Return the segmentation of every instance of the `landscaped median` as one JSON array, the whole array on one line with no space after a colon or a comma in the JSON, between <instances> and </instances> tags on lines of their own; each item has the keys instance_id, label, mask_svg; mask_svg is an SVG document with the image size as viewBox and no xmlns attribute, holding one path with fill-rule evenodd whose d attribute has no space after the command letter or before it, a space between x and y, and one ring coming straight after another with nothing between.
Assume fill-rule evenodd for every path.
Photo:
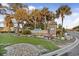
<instances>
[{"instance_id":1,"label":"landscaped median","mask_svg":"<svg viewBox=\"0 0 79 59\"><path fill-rule=\"evenodd\" d=\"M1 34L0 32L0 45L6 46L9 45L9 46L14 44L23 43L28 43L33 45L37 45L35 46L40 45L46 49L48 49L48 51L53 51L59 49L59 47L55 45L52 41L48 41L40 38L34 37L24 37L16 36L15 34L7 33L3 33Z\"/></svg>"}]
</instances>

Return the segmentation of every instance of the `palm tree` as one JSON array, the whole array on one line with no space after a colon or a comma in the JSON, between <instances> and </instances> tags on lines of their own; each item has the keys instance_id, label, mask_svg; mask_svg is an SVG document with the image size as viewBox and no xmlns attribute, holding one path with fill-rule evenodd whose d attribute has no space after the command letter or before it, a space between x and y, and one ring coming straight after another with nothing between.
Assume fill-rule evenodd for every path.
<instances>
[{"instance_id":1,"label":"palm tree","mask_svg":"<svg viewBox=\"0 0 79 59\"><path fill-rule=\"evenodd\" d=\"M14 18L16 19L17 23L16 34L17 32L19 34L20 22L22 25L23 28L23 21L25 21L26 20L28 16L27 17L27 12L25 8L26 8L28 7L21 3L9 3L9 6L12 8L10 10L14 12Z\"/></svg>"},{"instance_id":2,"label":"palm tree","mask_svg":"<svg viewBox=\"0 0 79 59\"><path fill-rule=\"evenodd\" d=\"M21 3L8 3L9 7L10 5L10 10L15 11L19 8L21 8L25 6Z\"/></svg>"},{"instance_id":3,"label":"palm tree","mask_svg":"<svg viewBox=\"0 0 79 59\"><path fill-rule=\"evenodd\" d=\"M23 21L28 20L28 13L25 9L21 8L20 8L16 10L14 16L16 20L18 25L17 26L17 32L19 33L20 24L22 24L22 29L23 27Z\"/></svg>"},{"instance_id":4,"label":"palm tree","mask_svg":"<svg viewBox=\"0 0 79 59\"><path fill-rule=\"evenodd\" d=\"M13 17L8 14L7 14L5 18L4 25L5 23L5 29L9 31L12 29L10 28L14 26L12 20Z\"/></svg>"},{"instance_id":5,"label":"palm tree","mask_svg":"<svg viewBox=\"0 0 79 59\"><path fill-rule=\"evenodd\" d=\"M35 25L33 26L36 28L38 23L36 22L38 22L42 19L41 18L40 10L36 9L34 11L33 9L31 14L32 18L32 22L33 21Z\"/></svg>"},{"instance_id":6,"label":"palm tree","mask_svg":"<svg viewBox=\"0 0 79 59\"><path fill-rule=\"evenodd\" d=\"M63 23L65 16L66 15L70 15L71 13L71 8L70 7L66 5L63 5L59 7L56 11L57 18L61 17L62 19L61 18L62 22L62 37L63 35Z\"/></svg>"},{"instance_id":7,"label":"palm tree","mask_svg":"<svg viewBox=\"0 0 79 59\"><path fill-rule=\"evenodd\" d=\"M50 20L52 20L53 14L53 13L49 11L47 7L45 7L41 10L41 14L43 18L44 24L44 29L47 29L47 22Z\"/></svg>"}]
</instances>

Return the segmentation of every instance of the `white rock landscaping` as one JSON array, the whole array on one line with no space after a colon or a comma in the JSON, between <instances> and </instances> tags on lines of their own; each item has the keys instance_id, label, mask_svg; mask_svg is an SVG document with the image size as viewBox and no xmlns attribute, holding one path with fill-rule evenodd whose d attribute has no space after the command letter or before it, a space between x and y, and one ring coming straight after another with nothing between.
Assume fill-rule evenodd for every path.
<instances>
[{"instance_id":1,"label":"white rock landscaping","mask_svg":"<svg viewBox=\"0 0 79 59\"><path fill-rule=\"evenodd\" d=\"M6 56L37 56L42 54L43 53L47 52L48 50L38 45L39 46L36 46L31 44L25 43L18 43L20 44L16 44L9 46L5 47L5 48L7 51L7 53L3 55Z\"/></svg>"}]
</instances>

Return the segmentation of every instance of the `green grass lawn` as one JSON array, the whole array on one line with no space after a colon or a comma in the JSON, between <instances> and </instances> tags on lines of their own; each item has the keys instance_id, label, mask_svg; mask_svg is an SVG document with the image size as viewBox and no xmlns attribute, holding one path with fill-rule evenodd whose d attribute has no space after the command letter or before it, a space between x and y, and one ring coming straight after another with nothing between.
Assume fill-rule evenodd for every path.
<instances>
[{"instance_id":1,"label":"green grass lawn","mask_svg":"<svg viewBox=\"0 0 79 59\"><path fill-rule=\"evenodd\" d=\"M48 49L49 51L53 51L59 48L51 41L48 41L40 38L32 37L19 37L12 35L14 34L6 33L0 33L0 43L1 45L5 45L10 44L8 45L19 43L29 43L35 45L39 45L43 46L43 47Z\"/></svg>"}]
</instances>

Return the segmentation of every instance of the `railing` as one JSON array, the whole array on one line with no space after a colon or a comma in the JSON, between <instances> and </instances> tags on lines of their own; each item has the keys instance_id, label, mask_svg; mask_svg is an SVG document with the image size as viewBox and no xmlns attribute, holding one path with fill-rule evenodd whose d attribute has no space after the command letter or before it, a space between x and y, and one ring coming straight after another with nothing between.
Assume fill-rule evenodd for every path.
<instances>
[{"instance_id":1,"label":"railing","mask_svg":"<svg viewBox=\"0 0 79 59\"><path fill-rule=\"evenodd\" d=\"M71 44L65 47L52 52L47 53L40 56L60 56L68 52L79 44L79 41L77 37L75 37L75 41Z\"/></svg>"}]
</instances>

